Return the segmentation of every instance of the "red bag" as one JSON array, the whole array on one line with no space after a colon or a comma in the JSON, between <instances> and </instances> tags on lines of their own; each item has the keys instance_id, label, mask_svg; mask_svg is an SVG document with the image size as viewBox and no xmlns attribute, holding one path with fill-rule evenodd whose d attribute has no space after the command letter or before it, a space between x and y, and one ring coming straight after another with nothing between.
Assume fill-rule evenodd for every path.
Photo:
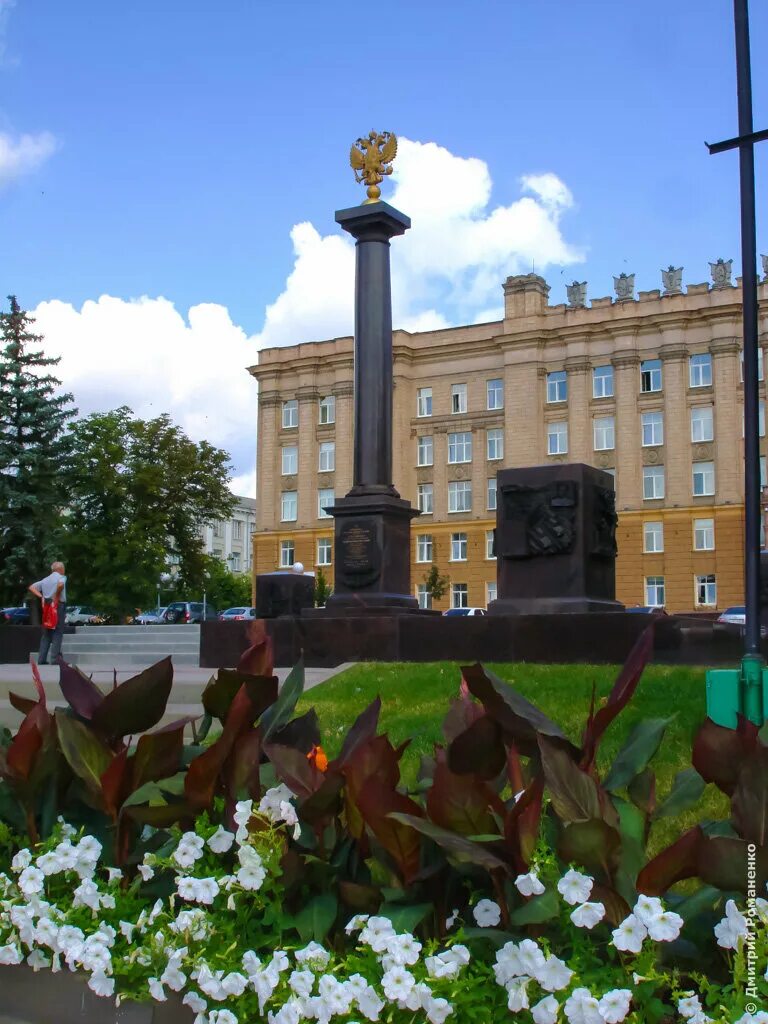
<instances>
[{"instance_id":1,"label":"red bag","mask_svg":"<svg viewBox=\"0 0 768 1024\"><path fill-rule=\"evenodd\" d=\"M56 629L58 622L58 602L44 602L42 612L42 624L45 629Z\"/></svg>"}]
</instances>

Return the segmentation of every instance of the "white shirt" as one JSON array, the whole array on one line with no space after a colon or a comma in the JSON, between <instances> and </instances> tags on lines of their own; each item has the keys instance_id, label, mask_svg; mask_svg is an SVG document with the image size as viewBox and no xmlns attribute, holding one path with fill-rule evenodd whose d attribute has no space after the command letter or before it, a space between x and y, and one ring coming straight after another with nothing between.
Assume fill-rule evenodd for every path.
<instances>
[{"instance_id":1,"label":"white shirt","mask_svg":"<svg viewBox=\"0 0 768 1024\"><path fill-rule=\"evenodd\" d=\"M56 595L57 588L60 582L64 584L64 588L61 593L60 600L66 603L66 583L67 577L58 572L54 572L32 586L41 592L44 600L52 600Z\"/></svg>"}]
</instances>

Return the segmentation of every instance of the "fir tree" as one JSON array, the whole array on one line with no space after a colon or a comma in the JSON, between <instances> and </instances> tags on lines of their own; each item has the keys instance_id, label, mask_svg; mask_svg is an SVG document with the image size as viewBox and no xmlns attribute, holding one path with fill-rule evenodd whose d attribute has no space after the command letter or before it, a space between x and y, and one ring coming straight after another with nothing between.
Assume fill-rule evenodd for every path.
<instances>
[{"instance_id":1,"label":"fir tree","mask_svg":"<svg viewBox=\"0 0 768 1024\"><path fill-rule=\"evenodd\" d=\"M0 312L0 600L18 602L22 600L29 582L39 579L57 553L54 548L61 510L68 500L62 486L61 473L69 447L66 425L76 412L71 406L72 394L56 394L62 383L48 371L61 360L44 356L41 346L43 337L32 333L33 318L20 308L15 296L9 296L10 312Z\"/></svg>"}]
</instances>

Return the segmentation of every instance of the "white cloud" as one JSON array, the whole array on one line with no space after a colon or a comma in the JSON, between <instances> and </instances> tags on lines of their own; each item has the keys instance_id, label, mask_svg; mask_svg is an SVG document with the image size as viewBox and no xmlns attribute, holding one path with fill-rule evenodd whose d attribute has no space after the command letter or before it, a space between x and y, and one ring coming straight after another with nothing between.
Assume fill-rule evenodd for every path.
<instances>
[{"instance_id":1,"label":"white cloud","mask_svg":"<svg viewBox=\"0 0 768 1024\"><path fill-rule=\"evenodd\" d=\"M51 156L57 147L56 141L50 132L43 132L36 135L25 134L15 139L9 134L0 132L0 186L10 183L11 181L35 170Z\"/></svg>"},{"instance_id":2,"label":"white cloud","mask_svg":"<svg viewBox=\"0 0 768 1024\"><path fill-rule=\"evenodd\" d=\"M459 157L434 143L419 143L401 137L392 177L395 187L389 202L412 217L413 227L403 237L393 240L392 281L394 326L410 330L426 330L458 323L479 321L487 311L500 309L500 287L506 276L535 268L540 272L551 266L581 262L583 254L564 239L560 227L561 216L574 204L568 187L552 172L522 177L520 184L524 195L508 205L491 206L492 181L487 164L480 159ZM270 347L351 334L353 321L354 245L346 235L321 235L312 224L301 223L291 233L296 261L282 293L267 310L264 326L258 337L259 347Z\"/></svg>"},{"instance_id":3,"label":"white cloud","mask_svg":"<svg viewBox=\"0 0 768 1024\"><path fill-rule=\"evenodd\" d=\"M226 307L208 303L192 306L186 318L166 298L125 300L106 295L95 301L86 301L80 310L58 300L43 302L31 314L37 319L36 330L45 336L45 353L62 358L56 372L66 389L73 392L81 415L127 405L139 416L150 418L166 412L195 440L204 439L231 452L236 480L235 492L255 496L252 474L255 458L257 385L244 368L258 360L254 343L239 326L233 324ZM236 486L247 486L251 489L238 491Z\"/></svg>"}]
</instances>

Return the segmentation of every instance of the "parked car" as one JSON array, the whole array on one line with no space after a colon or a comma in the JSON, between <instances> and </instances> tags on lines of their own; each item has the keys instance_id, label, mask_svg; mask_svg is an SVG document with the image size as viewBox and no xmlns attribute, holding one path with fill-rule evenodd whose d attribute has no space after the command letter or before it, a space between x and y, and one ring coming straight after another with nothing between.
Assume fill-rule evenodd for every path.
<instances>
[{"instance_id":1,"label":"parked car","mask_svg":"<svg viewBox=\"0 0 768 1024\"><path fill-rule=\"evenodd\" d=\"M446 610L443 614L446 616L486 616L486 609L477 607L472 607L470 608L453 608Z\"/></svg>"},{"instance_id":2,"label":"parked car","mask_svg":"<svg viewBox=\"0 0 768 1024\"><path fill-rule=\"evenodd\" d=\"M746 608L743 606L733 606L725 609L717 619L717 623L723 625L735 625L744 626L746 623Z\"/></svg>"},{"instance_id":3,"label":"parked car","mask_svg":"<svg viewBox=\"0 0 768 1024\"><path fill-rule=\"evenodd\" d=\"M257 617L256 608L240 607L232 607L220 613L218 617L220 621L252 620Z\"/></svg>"},{"instance_id":4,"label":"parked car","mask_svg":"<svg viewBox=\"0 0 768 1024\"><path fill-rule=\"evenodd\" d=\"M9 624L21 625L30 623L30 616L28 607L8 607L0 610L0 621Z\"/></svg>"},{"instance_id":5,"label":"parked car","mask_svg":"<svg viewBox=\"0 0 768 1024\"><path fill-rule=\"evenodd\" d=\"M163 623L163 616L166 610L167 606L163 606L159 608L142 612L134 617L133 623L143 625L154 625Z\"/></svg>"},{"instance_id":6,"label":"parked car","mask_svg":"<svg viewBox=\"0 0 768 1024\"><path fill-rule=\"evenodd\" d=\"M169 624L198 624L205 620L217 620L217 613L215 607L210 604L205 605L201 602L172 602L165 610L162 621Z\"/></svg>"},{"instance_id":7,"label":"parked car","mask_svg":"<svg viewBox=\"0 0 768 1024\"><path fill-rule=\"evenodd\" d=\"M92 606L73 606L67 610L65 622L68 625L100 624L105 617Z\"/></svg>"},{"instance_id":8,"label":"parked car","mask_svg":"<svg viewBox=\"0 0 768 1024\"><path fill-rule=\"evenodd\" d=\"M655 606L634 606L632 607L626 607L626 612L633 613L648 614L669 615L663 607Z\"/></svg>"}]
</instances>

